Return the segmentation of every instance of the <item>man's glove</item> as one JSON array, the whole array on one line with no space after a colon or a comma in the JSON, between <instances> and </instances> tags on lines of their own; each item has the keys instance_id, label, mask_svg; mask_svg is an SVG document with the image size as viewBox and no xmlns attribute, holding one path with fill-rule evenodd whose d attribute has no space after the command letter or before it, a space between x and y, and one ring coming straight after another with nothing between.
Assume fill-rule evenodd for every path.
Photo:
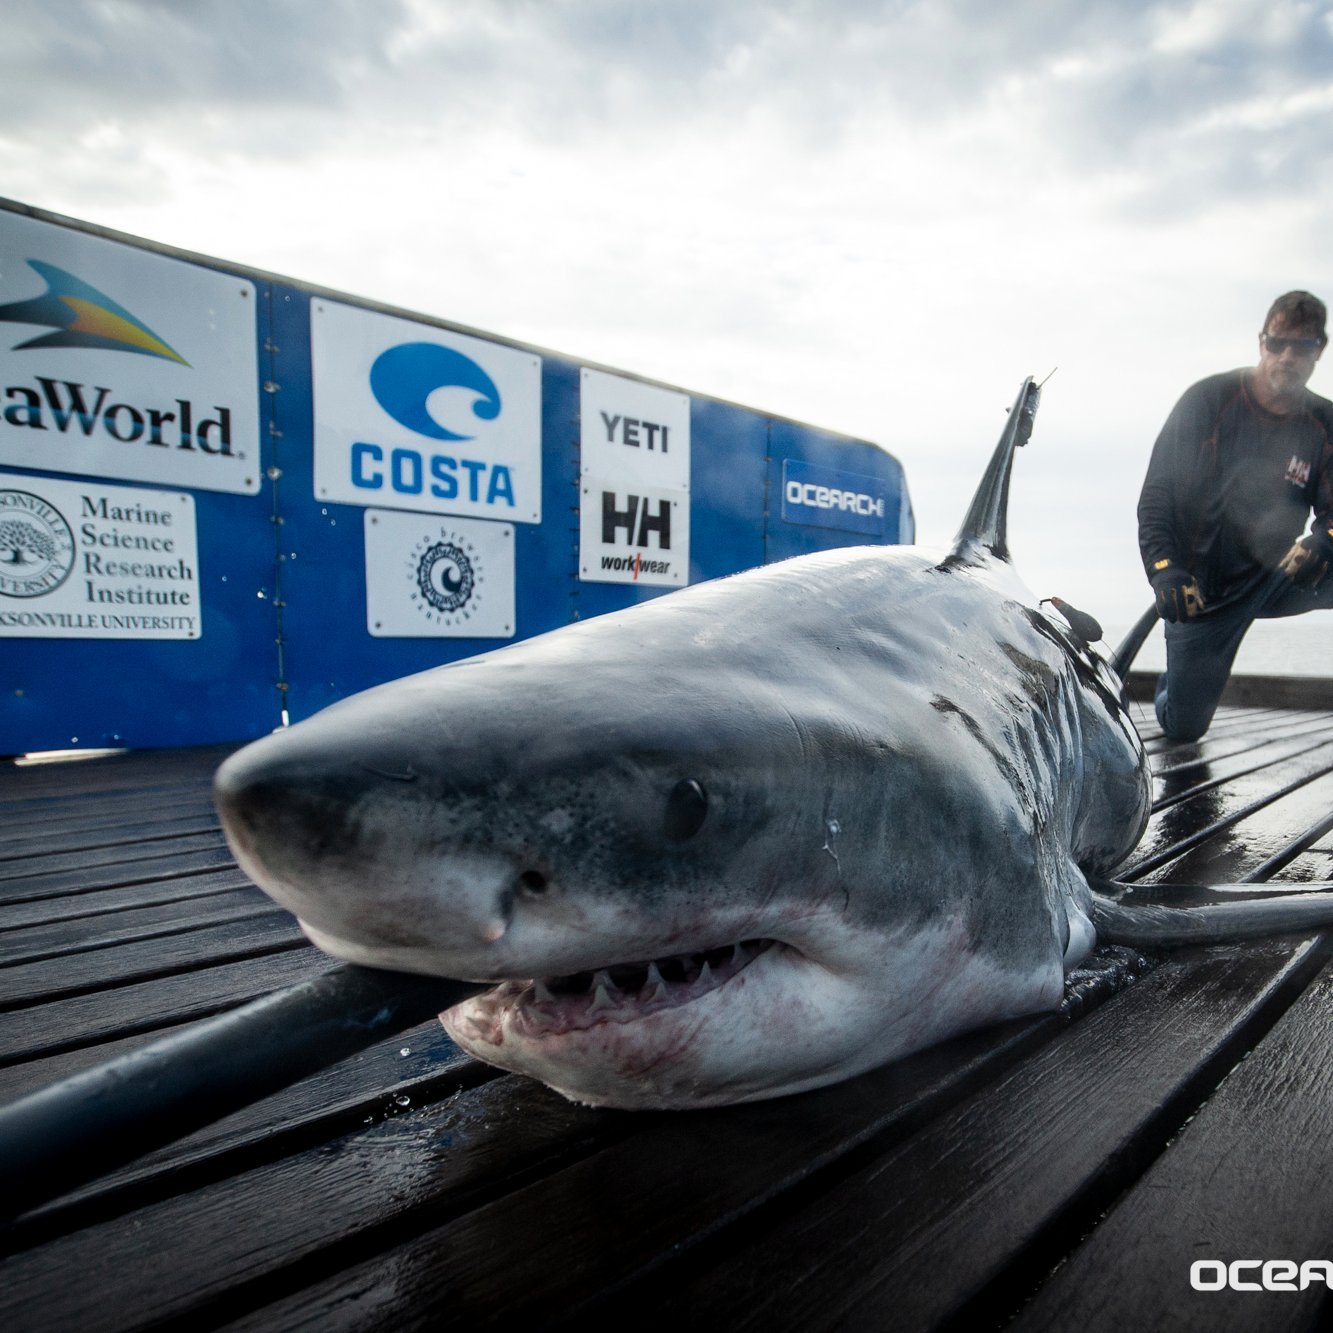
<instances>
[{"instance_id":1,"label":"man's glove","mask_svg":"<svg viewBox=\"0 0 1333 1333\"><path fill-rule=\"evenodd\" d=\"M1190 572L1168 560L1162 560L1153 565L1150 577L1155 596L1157 611L1162 619L1173 623L1194 618L1203 610L1204 603L1196 582Z\"/></svg>"},{"instance_id":2,"label":"man's glove","mask_svg":"<svg viewBox=\"0 0 1333 1333\"><path fill-rule=\"evenodd\" d=\"M1318 586L1328 571L1330 563L1333 559L1333 530L1317 528L1308 535L1295 542L1280 561L1278 569L1296 584L1313 588Z\"/></svg>"}]
</instances>

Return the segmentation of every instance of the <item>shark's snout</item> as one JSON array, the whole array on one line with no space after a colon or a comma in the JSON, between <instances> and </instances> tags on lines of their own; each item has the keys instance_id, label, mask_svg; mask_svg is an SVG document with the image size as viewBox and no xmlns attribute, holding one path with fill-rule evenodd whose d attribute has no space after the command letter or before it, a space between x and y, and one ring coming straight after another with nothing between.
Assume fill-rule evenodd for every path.
<instances>
[{"instance_id":1,"label":"shark's snout","mask_svg":"<svg viewBox=\"0 0 1333 1333\"><path fill-rule=\"evenodd\" d=\"M421 957L421 947L437 935L439 920L447 919L456 945L473 953L501 940L509 927L517 900L545 893L549 884L543 868L489 847L449 847L440 827L440 802L427 793L417 771L405 756L364 754L349 759L345 749L327 749L297 730L259 741L227 759L216 775L213 792L223 827L240 866L275 900L293 912L316 944L351 962L442 972L441 959Z\"/></svg>"},{"instance_id":2,"label":"shark's snout","mask_svg":"<svg viewBox=\"0 0 1333 1333\"><path fill-rule=\"evenodd\" d=\"M346 835L349 817L365 805L369 787L380 780L356 765L326 763L281 736L260 741L231 756L219 769L214 782L214 797L226 834L239 857L268 869L313 864L330 854L347 855Z\"/></svg>"}]
</instances>

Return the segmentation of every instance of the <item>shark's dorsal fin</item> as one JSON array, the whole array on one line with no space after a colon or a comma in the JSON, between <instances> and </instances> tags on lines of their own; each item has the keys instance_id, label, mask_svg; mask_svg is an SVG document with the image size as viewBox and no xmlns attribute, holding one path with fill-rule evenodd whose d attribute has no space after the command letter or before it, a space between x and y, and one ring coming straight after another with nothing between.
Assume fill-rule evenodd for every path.
<instances>
[{"instance_id":1,"label":"shark's dorsal fin","mask_svg":"<svg viewBox=\"0 0 1333 1333\"><path fill-rule=\"evenodd\" d=\"M964 556L970 548L980 544L1000 559L1008 560L1007 533L1007 510L1009 486L1014 450L1027 442L1032 430L1041 388L1029 376L1023 382L986 471L982 478L953 546L952 554L956 557Z\"/></svg>"}]
</instances>

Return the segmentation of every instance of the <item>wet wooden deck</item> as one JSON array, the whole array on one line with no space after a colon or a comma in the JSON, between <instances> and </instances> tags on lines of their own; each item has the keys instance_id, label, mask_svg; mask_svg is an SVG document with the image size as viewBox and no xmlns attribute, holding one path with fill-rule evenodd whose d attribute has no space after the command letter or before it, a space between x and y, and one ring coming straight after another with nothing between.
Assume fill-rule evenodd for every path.
<instances>
[{"instance_id":1,"label":"wet wooden deck","mask_svg":"<svg viewBox=\"0 0 1333 1333\"><path fill-rule=\"evenodd\" d=\"M823 1092L726 1111L665 1115L590 1111L462 1057L431 1022L26 1216L2 1238L0 1326L8 1330L172 1328L246 1330L596 1327L601 1320L725 1329L1290 1329L1328 1326L1329 1291L1194 1293L1188 1277L1194 1259L1333 1259L1333 965L1325 938L1304 937L1164 954L1109 998L1092 992L1080 1012L1011 1022ZM232 863L207 797L210 773L225 750L130 755L75 764L0 769L0 1101L8 1099L191 1021L329 967ZM1291 882L1333 877L1333 715L1320 709L1229 706L1201 745L1169 747L1139 710L1157 774L1155 815L1128 877L1223 882L1256 873Z\"/></svg>"}]
</instances>

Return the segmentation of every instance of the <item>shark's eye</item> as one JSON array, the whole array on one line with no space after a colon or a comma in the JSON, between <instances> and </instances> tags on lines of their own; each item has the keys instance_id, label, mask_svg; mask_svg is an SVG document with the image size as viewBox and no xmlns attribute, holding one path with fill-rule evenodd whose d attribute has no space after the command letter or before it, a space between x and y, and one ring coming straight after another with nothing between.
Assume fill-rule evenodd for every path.
<instances>
[{"instance_id":1,"label":"shark's eye","mask_svg":"<svg viewBox=\"0 0 1333 1333\"><path fill-rule=\"evenodd\" d=\"M519 886L524 893L530 896L539 896L546 892L548 885L548 879L539 871L531 869L522 872L518 877Z\"/></svg>"},{"instance_id":2,"label":"shark's eye","mask_svg":"<svg viewBox=\"0 0 1333 1333\"><path fill-rule=\"evenodd\" d=\"M683 842L693 837L701 828L706 818L708 807L708 798L700 783L691 779L679 781L668 796L664 818L664 835L671 842Z\"/></svg>"}]
</instances>

